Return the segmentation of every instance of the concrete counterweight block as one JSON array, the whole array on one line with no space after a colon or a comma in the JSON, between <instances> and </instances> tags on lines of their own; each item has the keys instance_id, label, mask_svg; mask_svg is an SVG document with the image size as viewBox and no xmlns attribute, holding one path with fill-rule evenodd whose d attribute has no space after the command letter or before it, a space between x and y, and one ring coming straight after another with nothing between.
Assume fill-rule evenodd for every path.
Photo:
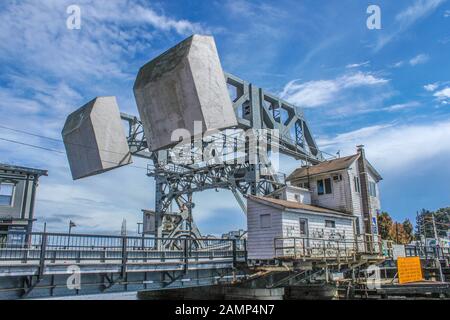
<instances>
[{"instance_id":1,"label":"concrete counterweight block","mask_svg":"<svg viewBox=\"0 0 450 320\"><path fill-rule=\"evenodd\" d=\"M209 36L193 35L148 63L141 68L134 85L134 92L141 120L143 124L146 137L152 151L169 147L175 144L171 139L173 131L177 129L186 129L191 133L187 136L199 135L209 130L218 130L236 126L237 120L228 91L225 79L213 37ZM194 121L201 121L202 132L194 132Z\"/></svg>"},{"instance_id":2,"label":"concrete counterweight block","mask_svg":"<svg viewBox=\"0 0 450 320\"><path fill-rule=\"evenodd\" d=\"M121 121L119 109L115 97L97 97L67 117L62 133L64 143L73 179L75 180L97 174L125 165L132 163L131 155L124 131Z\"/></svg>"}]
</instances>

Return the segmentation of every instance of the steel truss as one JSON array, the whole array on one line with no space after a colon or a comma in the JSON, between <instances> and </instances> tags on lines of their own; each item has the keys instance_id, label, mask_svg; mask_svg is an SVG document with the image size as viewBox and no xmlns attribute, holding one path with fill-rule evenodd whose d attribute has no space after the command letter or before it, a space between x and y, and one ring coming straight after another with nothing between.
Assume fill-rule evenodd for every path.
<instances>
[{"instance_id":1,"label":"steel truss","mask_svg":"<svg viewBox=\"0 0 450 320\"><path fill-rule=\"evenodd\" d=\"M179 238L200 238L200 233L192 217L193 202L192 197L193 193L210 189L226 189L232 191L242 210L246 212L244 197L249 194L256 195L267 195L285 185L284 179L279 177L272 167L270 161L262 163L260 157L268 158L268 153L276 151L309 164L316 164L322 161L323 157L315 142L301 109L253 85L230 74L225 74L238 122L238 130L245 131L252 130L252 135L256 135L256 143L229 130L223 130L212 135L212 139L203 139L200 145L192 140L190 145L185 144L180 148L194 161L180 164L175 160L174 155L180 152L179 146L155 152L151 152L140 120L136 117L121 113L122 119L128 123L128 144L133 155L151 160L153 164L148 166L147 175L155 178L155 229L150 232L158 237ZM224 152L232 156L232 161L217 161L201 158L205 151L212 153ZM249 156L252 150L260 147L260 141L269 142L269 147L261 148L256 156ZM240 143L244 145L244 156L238 157L235 146ZM180 212L168 212L174 201ZM275 128L276 136L266 133ZM163 246L173 246L172 241Z\"/></svg>"}]
</instances>

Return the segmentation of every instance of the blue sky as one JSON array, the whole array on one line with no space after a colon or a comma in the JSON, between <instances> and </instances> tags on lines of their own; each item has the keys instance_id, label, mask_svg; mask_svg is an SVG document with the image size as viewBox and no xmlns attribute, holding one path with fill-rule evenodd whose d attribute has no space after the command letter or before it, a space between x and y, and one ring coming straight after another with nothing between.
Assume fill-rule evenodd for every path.
<instances>
[{"instance_id":1,"label":"blue sky","mask_svg":"<svg viewBox=\"0 0 450 320\"><path fill-rule=\"evenodd\" d=\"M137 114L132 88L138 69L146 62L193 33L214 34L223 69L281 96L304 109L314 135L324 151L345 155L354 153L356 144L365 144L368 157L384 178L381 184L382 207L397 219L413 218L422 207L432 209L450 205L450 1L441 0L369 1L332 0L328 1L306 0L254 1L98 1L76 0L15 1L4 0L0 5L0 125L21 129L59 139L66 115L97 95L116 95L122 111ZM65 231L70 218L78 223L80 232L119 232L123 217L127 219L130 231L135 231L141 209L154 207L154 182L144 174L145 161L137 159L134 167L127 167L73 183L64 154L35 149L0 140L0 161L48 169L50 175L41 179L36 211L38 230L46 220L53 231ZM230 192L209 191L194 197L196 204L194 216L203 233L218 233L245 227L245 218ZM62 150L62 143L25 135L0 128L0 137ZM367 8L371 3L381 7L381 31L366 28ZM73 4L81 6L81 30L68 30L66 8ZM281 170L288 173L298 164L284 157Z\"/></svg>"}]
</instances>

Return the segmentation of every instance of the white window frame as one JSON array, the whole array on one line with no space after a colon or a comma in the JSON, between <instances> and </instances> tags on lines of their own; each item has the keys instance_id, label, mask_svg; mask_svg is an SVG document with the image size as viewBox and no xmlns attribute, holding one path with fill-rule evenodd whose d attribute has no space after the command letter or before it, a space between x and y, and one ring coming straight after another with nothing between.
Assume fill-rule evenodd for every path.
<instances>
[{"instance_id":1,"label":"white window frame","mask_svg":"<svg viewBox=\"0 0 450 320\"><path fill-rule=\"evenodd\" d=\"M335 229L336 227L336 222L335 220L327 219L326 219L324 223L325 224L325 228ZM333 226L329 227L331 226L327 226L327 222L331 222Z\"/></svg>"},{"instance_id":2,"label":"white window frame","mask_svg":"<svg viewBox=\"0 0 450 320\"><path fill-rule=\"evenodd\" d=\"M298 184L298 187L305 189L308 189L309 191L309 183L307 182L302 182Z\"/></svg>"},{"instance_id":3,"label":"white window frame","mask_svg":"<svg viewBox=\"0 0 450 320\"><path fill-rule=\"evenodd\" d=\"M328 177L328 178L319 179L316 181L317 191L318 196L333 194L333 182L332 178ZM330 180L330 193L327 193L326 191L326 187L325 180L328 180L326 179ZM318 185L321 180L323 184L323 193L319 193L319 189Z\"/></svg>"},{"instance_id":4,"label":"white window frame","mask_svg":"<svg viewBox=\"0 0 450 320\"><path fill-rule=\"evenodd\" d=\"M372 197L377 197L376 183L371 181L369 181L369 195Z\"/></svg>"},{"instance_id":5,"label":"white window frame","mask_svg":"<svg viewBox=\"0 0 450 320\"><path fill-rule=\"evenodd\" d=\"M300 237L307 237L309 236L308 223L308 219L304 218L300 218L299 221L299 233ZM305 231L304 235L303 233L302 235L301 228L302 223L304 223Z\"/></svg>"},{"instance_id":6,"label":"white window frame","mask_svg":"<svg viewBox=\"0 0 450 320\"><path fill-rule=\"evenodd\" d=\"M356 193L360 193L360 180L358 176L354 176L354 185L355 191Z\"/></svg>"},{"instance_id":7,"label":"white window frame","mask_svg":"<svg viewBox=\"0 0 450 320\"><path fill-rule=\"evenodd\" d=\"M260 214L260 219L259 219L260 224L260 228L263 229L271 228L271 215L270 213L268 214ZM263 217L268 218L267 223L267 225L263 224L263 221L264 223Z\"/></svg>"},{"instance_id":8,"label":"white window frame","mask_svg":"<svg viewBox=\"0 0 450 320\"><path fill-rule=\"evenodd\" d=\"M15 194L16 184L11 182L0 182L0 190L2 185L7 185L12 187L10 203L8 204L1 204L0 202L0 207L12 207L14 204L14 198Z\"/></svg>"}]
</instances>

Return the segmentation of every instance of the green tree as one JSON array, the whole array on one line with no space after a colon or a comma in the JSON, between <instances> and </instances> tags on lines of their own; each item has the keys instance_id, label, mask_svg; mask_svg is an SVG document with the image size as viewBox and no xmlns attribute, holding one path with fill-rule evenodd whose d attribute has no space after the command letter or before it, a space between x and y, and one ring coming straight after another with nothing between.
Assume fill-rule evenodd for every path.
<instances>
[{"instance_id":1,"label":"green tree","mask_svg":"<svg viewBox=\"0 0 450 320\"><path fill-rule=\"evenodd\" d=\"M413 226L410 220L406 218L402 224L404 236L404 239L406 243L410 243L414 238L414 233L413 235L414 230Z\"/></svg>"},{"instance_id":2,"label":"green tree","mask_svg":"<svg viewBox=\"0 0 450 320\"><path fill-rule=\"evenodd\" d=\"M432 215L434 214L435 221L437 232L439 237L446 237L448 232L450 228L450 206L445 208L441 208L434 212L424 209L423 209L417 214L416 221L416 239L420 239L421 235L427 238L434 238L434 234L433 223Z\"/></svg>"},{"instance_id":3,"label":"green tree","mask_svg":"<svg viewBox=\"0 0 450 320\"><path fill-rule=\"evenodd\" d=\"M445 207L447 208L442 208L438 209L435 213L436 227L438 232L438 236L442 237L446 237L448 232L450 228L450 207Z\"/></svg>"}]
</instances>

